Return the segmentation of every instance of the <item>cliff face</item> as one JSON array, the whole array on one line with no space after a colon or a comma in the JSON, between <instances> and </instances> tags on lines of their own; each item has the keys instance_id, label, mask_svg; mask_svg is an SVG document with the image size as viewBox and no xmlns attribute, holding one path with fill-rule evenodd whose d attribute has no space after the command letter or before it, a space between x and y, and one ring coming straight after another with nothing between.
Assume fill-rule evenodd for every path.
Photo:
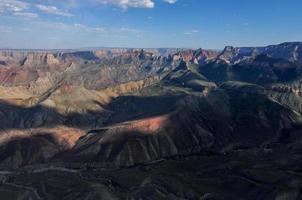
<instances>
[{"instance_id":1,"label":"cliff face","mask_svg":"<svg viewBox=\"0 0 302 200\"><path fill-rule=\"evenodd\" d=\"M209 50L197 49L199 50L184 50L177 53L173 55L173 60L183 60L188 63L200 64L201 65L205 64L211 61L215 60L220 53L219 51Z\"/></svg>"},{"instance_id":2,"label":"cliff face","mask_svg":"<svg viewBox=\"0 0 302 200\"><path fill-rule=\"evenodd\" d=\"M254 57L258 55L266 55L273 58L283 59L288 61L301 63L302 61L302 43L300 42L294 42L290 43L284 43L277 45L272 45L264 47L241 47L243 48L229 46L224 49L218 58L230 64L234 64L239 62L248 57Z\"/></svg>"}]
</instances>

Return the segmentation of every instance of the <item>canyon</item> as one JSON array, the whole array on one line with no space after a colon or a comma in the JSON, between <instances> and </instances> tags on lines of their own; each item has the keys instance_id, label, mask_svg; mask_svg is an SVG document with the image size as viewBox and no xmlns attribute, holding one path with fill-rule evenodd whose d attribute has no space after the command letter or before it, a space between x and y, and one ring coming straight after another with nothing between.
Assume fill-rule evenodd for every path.
<instances>
[{"instance_id":1,"label":"canyon","mask_svg":"<svg viewBox=\"0 0 302 200\"><path fill-rule=\"evenodd\" d=\"M0 50L0 195L6 199L197 199L207 200L222 199L283 199L298 200L302 198L302 181L300 168L302 159L302 42L289 42L265 47L226 47L222 50L190 49L145 49L105 48L70 50Z\"/></svg>"}]
</instances>

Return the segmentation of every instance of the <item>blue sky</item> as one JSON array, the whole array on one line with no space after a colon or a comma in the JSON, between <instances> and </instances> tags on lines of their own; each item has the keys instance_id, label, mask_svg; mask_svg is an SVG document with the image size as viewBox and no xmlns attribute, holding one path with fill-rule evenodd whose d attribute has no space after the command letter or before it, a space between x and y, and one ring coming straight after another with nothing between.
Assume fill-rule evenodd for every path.
<instances>
[{"instance_id":1,"label":"blue sky","mask_svg":"<svg viewBox=\"0 0 302 200\"><path fill-rule=\"evenodd\" d=\"M302 0L296 0L0 0L0 48L69 48L92 47L168 47L220 49L227 45L240 46L260 46L288 41L302 41L302 26L301 22L302 16Z\"/></svg>"}]
</instances>

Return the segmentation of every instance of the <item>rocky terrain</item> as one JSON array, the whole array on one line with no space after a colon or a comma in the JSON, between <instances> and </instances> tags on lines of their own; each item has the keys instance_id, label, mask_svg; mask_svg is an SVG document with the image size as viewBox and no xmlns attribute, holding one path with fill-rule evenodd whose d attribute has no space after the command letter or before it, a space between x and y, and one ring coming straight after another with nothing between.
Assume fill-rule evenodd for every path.
<instances>
[{"instance_id":1,"label":"rocky terrain","mask_svg":"<svg viewBox=\"0 0 302 200\"><path fill-rule=\"evenodd\" d=\"M0 57L0 194L4 199L153 199L194 199L198 200L235 199L302 200L302 134L302 43L296 42L264 47L226 47L223 51L175 49L104 49L68 51L24 51L1 50Z\"/></svg>"}]
</instances>

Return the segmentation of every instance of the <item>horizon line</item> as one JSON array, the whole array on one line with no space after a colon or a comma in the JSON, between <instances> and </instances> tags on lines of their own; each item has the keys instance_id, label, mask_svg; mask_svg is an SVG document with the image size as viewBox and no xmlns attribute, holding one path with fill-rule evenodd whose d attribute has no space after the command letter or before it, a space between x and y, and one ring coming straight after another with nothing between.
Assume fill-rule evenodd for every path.
<instances>
[{"instance_id":1,"label":"horizon line","mask_svg":"<svg viewBox=\"0 0 302 200\"><path fill-rule=\"evenodd\" d=\"M195 50L202 49L211 51L221 51L227 47L244 48L258 48L271 46L275 46L284 44L288 44L301 43L302 45L302 41L293 41L289 42L283 42L275 44L259 46L239 46L227 45L222 48L218 49L205 48L199 47L200 48L186 47L113 47L104 47L100 46L92 47L87 47L67 48L6 48L0 48L0 51L76 51L92 51L110 49L119 49L138 50L142 49L141 50L148 49L152 50L152 49L156 50L163 49L168 49L187 50Z\"/></svg>"}]
</instances>

